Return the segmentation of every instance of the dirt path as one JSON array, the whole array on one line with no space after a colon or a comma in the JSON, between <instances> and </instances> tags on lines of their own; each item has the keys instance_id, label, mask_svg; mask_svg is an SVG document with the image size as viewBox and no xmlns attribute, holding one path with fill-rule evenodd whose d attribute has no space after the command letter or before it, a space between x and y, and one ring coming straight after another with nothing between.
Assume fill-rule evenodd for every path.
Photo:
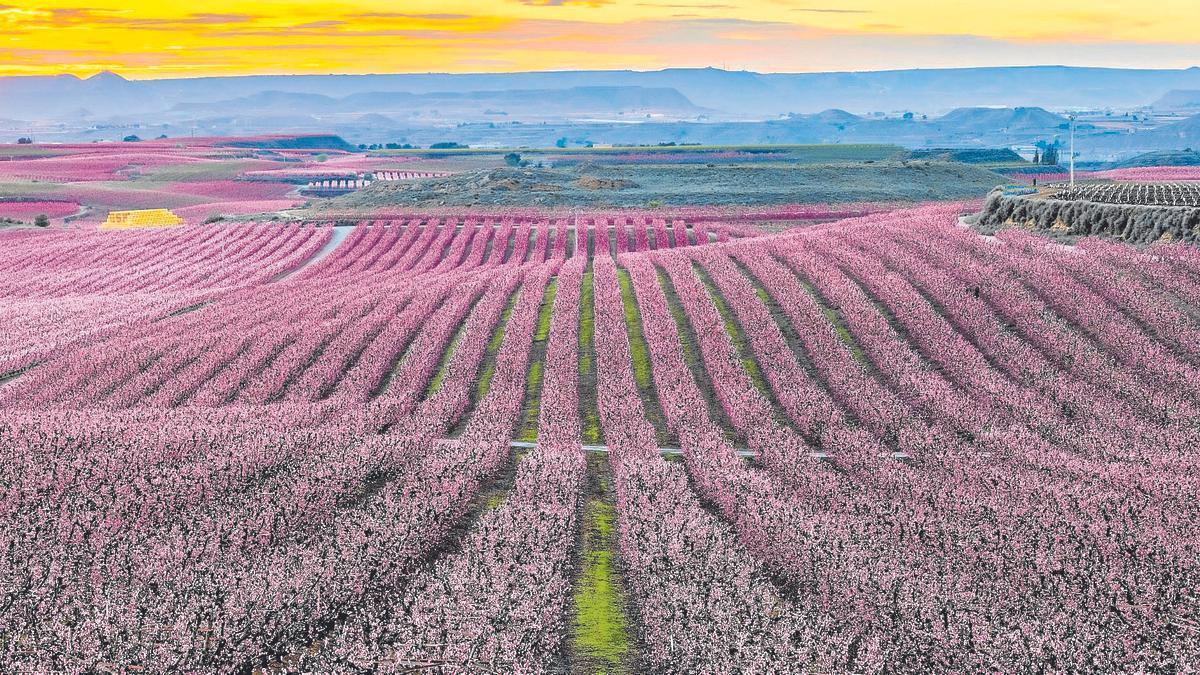
<instances>
[{"instance_id":1,"label":"dirt path","mask_svg":"<svg viewBox=\"0 0 1200 675\"><path fill-rule=\"evenodd\" d=\"M330 254L346 239L355 226L340 226L332 226L333 233L329 241L315 254L301 265L290 271L282 274L271 280L272 283L281 281L296 274Z\"/></svg>"}]
</instances>

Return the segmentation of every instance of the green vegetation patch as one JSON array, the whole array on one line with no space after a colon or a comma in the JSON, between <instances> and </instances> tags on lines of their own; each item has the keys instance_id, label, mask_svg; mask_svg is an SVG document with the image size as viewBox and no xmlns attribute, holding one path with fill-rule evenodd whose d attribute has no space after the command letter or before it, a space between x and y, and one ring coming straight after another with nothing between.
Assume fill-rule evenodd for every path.
<instances>
[{"instance_id":1,"label":"green vegetation patch","mask_svg":"<svg viewBox=\"0 0 1200 675\"><path fill-rule=\"evenodd\" d=\"M699 344L699 338L689 318L671 278L662 268L656 267L657 279L664 295L669 310L676 325L678 337L687 367L706 401L710 416L724 431L727 440L737 446L745 446L746 440L736 428L718 399L712 383L713 381L701 354Z\"/></svg>"},{"instance_id":2,"label":"green vegetation patch","mask_svg":"<svg viewBox=\"0 0 1200 675\"><path fill-rule=\"evenodd\" d=\"M742 367L762 394L769 399L772 395L769 385L766 381L753 355L752 349L735 314L729 307L719 289L708 274L697 265L693 264L694 269L704 284L714 305L722 319L725 330L734 345L739 357Z\"/></svg>"},{"instance_id":3,"label":"green vegetation patch","mask_svg":"<svg viewBox=\"0 0 1200 675\"><path fill-rule=\"evenodd\" d=\"M464 321L454 334L449 344L443 354L437 370L433 378L429 384L425 393L425 399L433 396L441 387L449 373L449 368L455 352L458 346L464 337L468 321Z\"/></svg>"},{"instance_id":4,"label":"green vegetation patch","mask_svg":"<svg viewBox=\"0 0 1200 675\"><path fill-rule=\"evenodd\" d=\"M617 578L617 571L613 553L615 508L601 499L591 499L584 509L584 546L581 575L575 590L574 644L577 656L592 663L595 667L591 672L608 672L619 669L630 648L630 637Z\"/></svg>"},{"instance_id":5,"label":"green vegetation patch","mask_svg":"<svg viewBox=\"0 0 1200 675\"><path fill-rule=\"evenodd\" d=\"M591 350L593 345L595 328L594 323L595 318L594 309L594 291L593 272L589 271L583 274L581 294L581 315L579 331L580 353L580 374L590 374L592 370L592 359Z\"/></svg>"},{"instance_id":6,"label":"green vegetation patch","mask_svg":"<svg viewBox=\"0 0 1200 675\"><path fill-rule=\"evenodd\" d=\"M229 160L218 162L202 162L157 166L144 169L138 169L134 182L180 182L223 179L232 180L238 178L245 171L257 168L261 165L261 161L247 160Z\"/></svg>"},{"instance_id":7,"label":"green vegetation patch","mask_svg":"<svg viewBox=\"0 0 1200 675\"><path fill-rule=\"evenodd\" d=\"M640 389L649 389L653 387L651 365L648 350L642 328L642 320L633 289L630 275L628 271L623 269L618 269L618 277L623 301L625 318L630 337L630 345L636 381Z\"/></svg>"},{"instance_id":8,"label":"green vegetation patch","mask_svg":"<svg viewBox=\"0 0 1200 675\"><path fill-rule=\"evenodd\" d=\"M827 305L815 288L805 280L800 279L800 284L809 294L813 296L824 315L834 327L839 338L850 350L853 358L860 364L869 365L868 359L865 353L857 343L837 310Z\"/></svg>"},{"instance_id":9,"label":"green vegetation patch","mask_svg":"<svg viewBox=\"0 0 1200 675\"><path fill-rule=\"evenodd\" d=\"M0 184L0 197L16 197L30 199L38 197L51 197L64 191L65 187L61 184L40 182L9 182Z\"/></svg>"},{"instance_id":10,"label":"green vegetation patch","mask_svg":"<svg viewBox=\"0 0 1200 675\"><path fill-rule=\"evenodd\" d=\"M313 204L306 215L313 218L327 218L330 214L367 213L389 208L500 207L646 207L650 204L665 206L745 206L794 203L911 202L978 197L1010 179L981 165L931 161L909 162L886 159L845 160L843 155L818 163L787 156L777 162L641 164L606 160L604 156L571 156L587 160L572 166L556 160L552 166L516 168L507 166L458 172L449 176L417 181L376 182L364 189Z\"/></svg>"},{"instance_id":11,"label":"green vegetation patch","mask_svg":"<svg viewBox=\"0 0 1200 675\"><path fill-rule=\"evenodd\" d=\"M860 347L859 347L837 311L828 307L822 307L822 312L830 322L834 324L836 332L841 340L849 347L855 360L865 364L866 356Z\"/></svg>"},{"instance_id":12,"label":"green vegetation patch","mask_svg":"<svg viewBox=\"0 0 1200 675\"><path fill-rule=\"evenodd\" d=\"M593 272L589 270L583 273L580 303L581 307L581 314L579 331L580 377L581 391L580 400L583 407L581 416L582 428L582 439L585 444L601 444L602 432L597 407L593 353L594 349L595 317Z\"/></svg>"},{"instance_id":13,"label":"green vegetation patch","mask_svg":"<svg viewBox=\"0 0 1200 675\"><path fill-rule=\"evenodd\" d=\"M505 501L507 494L506 492L498 492L493 494L488 495L484 508L487 510L493 510L499 508Z\"/></svg>"},{"instance_id":14,"label":"green vegetation patch","mask_svg":"<svg viewBox=\"0 0 1200 675\"><path fill-rule=\"evenodd\" d=\"M494 329L486 351L483 368L476 386L475 401L482 400L490 389L490 385L495 374L496 358L502 344L507 324L514 310L520 291L518 290L512 294L498 324Z\"/></svg>"},{"instance_id":15,"label":"green vegetation patch","mask_svg":"<svg viewBox=\"0 0 1200 675\"><path fill-rule=\"evenodd\" d=\"M549 281L540 311L538 325L535 337L535 341L544 342L548 340L551 327L552 313L553 304L557 291L557 278L554 278Z\"/></svg>"},{"instance_id":16,"label":"green vegetation patch","mask_svg":"<svg viewBox=\"0 0 1200 675\"><path fill-rule=\"evenodd\" d=\"M679 442L669 428L655 388L649 351L642 324L642 320L631 278L627 270L618 267L618 279L621 292L628 337L636 382L646 415L656 431L656 439L659 445L675 445Z\"/></svg>"},{"instance_id":17,"label":"green vegetation patch","mask_svg":"<svg viewBox=\"0 0 1200 675\"><path fill-rule=\"evenodd\" d=\"M532 442L537 441L537 431L540 406L546 344L549 337L553 304L557 291L557 278L553 278L548 284L541 304L526 383L526 392L523 421L517 438L521 441Z\"/></svg>"}]
</instances>

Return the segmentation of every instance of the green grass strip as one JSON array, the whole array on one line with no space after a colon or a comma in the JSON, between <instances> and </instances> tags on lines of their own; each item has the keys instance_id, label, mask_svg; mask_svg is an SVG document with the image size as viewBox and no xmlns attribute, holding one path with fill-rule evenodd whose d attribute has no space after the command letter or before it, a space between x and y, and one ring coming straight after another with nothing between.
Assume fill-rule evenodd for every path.
<instances>
[{"instance_id":1,"label":"green grass strip","mask_svg":"<svg viewBox=\"0 0 1200 675\"><path fill-rule=\"evenodd\" d=\"M553 305L557 290L557 276L549 281L541 304L526 383L526 392L523 423L517 439L521 441L536 442L540 406L546 344L549 337Z\"/></svg>"},{"instance_id":2,"label":"green grass strip","mask_svg":"<svg viewBox=\"0 0 1200 675\"><path fill-rule=\"evenodd\" d=\"M583 274L580 302L581 310L579 333L579 342L581 389L580 401L584 406L581 416L582 428L582 439L585 444L601 444L602 434L595 397L596 393L594 383L595 378L593 357L594 349L595 317L593 272L589 270Z\"/></svg>"},{"instance_id":3,"label":"green grass strip","mask_svg":"<svg viewBox=\"0 0 1200 675\"><path fill-rule=\"evenodd\" d=\"M642 319L633 290L631 278L629 272L624 269L618 269L618 277L623 301L625 318L630 338L631 355L633 360L635 379L639 387L644 390L648 390L653 386L651 365L645 338L642 327Z\"/></svg>"},{"instance_id":4,"label":"green grass strip","mask_svg":"<svg viewBox=\"0 0 1200 675\"><path fill-rule=\"evenodd\" d=\"M630 346L635 378L647 417L656 430L656 440L660 446L676 446L679 441L669 428L655 387L649 351L642 324L642 318L629 272L622 268L618 268L618 279L621 292L628 338Z\"/></svg>"},{"instance_id":5,"label":"green grass strip","mask_svg":"<svg viewBox=\"0 0 1200 675\"><path fill-rule=\"evenodd\" d=\"M580 302L581 306L581 318L579 331L580 351L580 374L590 373L592 369L592 362L591 351L594 339L595 325L594 294L593 272L584 272L582 279L582 285Z\"/></svg>"},{"instance_id":6,"label":"green grass strip","mask_svg":"<svg viewBox=\"0 0 1200 675\"><path fill-rule=\"evenodd\" d=\"M769 385L766 381L753 355L752 349L735 314L729 307L719 289L708 274L700 266L693 264L694 269L704 284L713 303L722 319L724 328L734 345L739 357L742 367L762 394L771 401L772 394Z\"/></svg>"},{"instance_id":7,"label":"green grass strip","mask_svg":"<svg viewBox=\"0 0 1200 675\"><path fill-rule=\"evenodd\" d=\"M549 281L540 311L538 326L535 335L535 341L544 342L548 340L551 327L553 303L557 292L557 287L558 279L555 277Z\"/></svg>"},{"instance_id":8,"label":"green grass strip","mask_svg":"<svg viewBox=\"0 0 1200 675\"><path fill-rule=\"evenodd\" d=\"M714 380L708 370L700 350L699 337L686 311L670 276L664 269L655 266L657 280L662 291L670 313L676 325L680 345L687 367L707 404L710 416L724 431L727 440L737 446L743 446L747 443L743 434L737 430L718 398L713 384Z\"/></svg>"},{"instance_id":9,"label":"green grass strip","mask_svg":"<svg viewBox=\"0 0 1200 675\"><path fill-rule=\"evenodd\" d=\"M684 354L685 360L699 383L706 379L702 372L704 365L702 359L695 349L689 335L694 334L690 319L677 295L674 285L669 276L663 269L655 267L659 284L663 289L669 310L675 322L680 338L680 345Z\"/></svg>"},{"instance_id":10,"label":"green grass strip","mask_svg":"<svg viewBox=\"0 0 1200 675\"><path fill-rule=\"evenodd\" d=\"M837 335L850 350L853 358L858 362L862 364L867 364L867 357L861 348L854 339L852 335L842 319L838 311L821 303L821 310L825 317L834 325Z\"/></svg>"},{"instance_id":11,"label":"green grass strip","mask_svg":"<svg viewBox=\"0 0 1200 675\"><path fill-rule=\"evenodd\" d=\"M591 499L584 509L584 537L583 568L575 593L574 639L576 652L595 667L589 672L610 672L620 670L623 659L630 650L629 633L616 580L617 571L614 564L612 546L614 535L614 507L599 499Z\"/></svg>"},{"instance_id":12,"label":"green grass strip","mask_svg":"<svg viewBox=\"0 0 1200 675\"><path fill-rule=\"evenodd\" d=\"M441 359L437 370L433 378L426 389L425 396L426 399L435 394L441 387L449 373L449 367L454 355L456 349L458 345L464 337L466 328L468 321L464 321L454 334Z\"/></svg>"},{"instance_id":13,"label":"green grass strip","mask_svg":"<svg viewBox=\"0 0 1200 675\"><path fill-rule=\"evenodd\" d=\"M490 389L490 385L494 376L496 367L496 358L502 344L507 324L514 310L520 291L518 290L512 294L498 324L494 329L486 351L484 366L476 387L475 402L483 399Z\"/></svg>"},{"instance_id":14,"label":"green grass strip","mask_svg":"<svg viewBox=\"0 0 1200 675\"><path fill-rule=\"evenodd\" d=\"M814 286L786 261L777 259L778 263L793 273L801 287L812 297L825 317L833 325L840 340L847 346L856 362L869 367L870 363L865 353L857 343L837 310L829 306Z\"/></svg>"}]
</instances>

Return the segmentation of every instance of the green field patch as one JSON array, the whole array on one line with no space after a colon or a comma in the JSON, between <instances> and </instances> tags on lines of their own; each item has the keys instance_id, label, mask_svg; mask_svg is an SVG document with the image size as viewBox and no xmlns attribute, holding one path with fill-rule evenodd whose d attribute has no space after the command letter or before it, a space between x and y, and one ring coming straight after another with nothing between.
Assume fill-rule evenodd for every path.
<instances>
[{"instance_id":1,"label":"green field patch","mask_svg":"<svg viewBox=\"0 0 1200 675\"><path fill-rule=\"evenodd\" d=\"M596 466L604 461L598 458L588 461L599 469L593 477L598 483L583 508L581 566L573 597L574 613L572 623L573 673L606 673L627 672L632 656L631 626L626 614L617 558L614 495L605 467Z\"/></svg>"},{"instance_id":2,"label":"green field patch","mask_svg":"<svg viewBox=\"0 0 1200 675\"><path fill-rule=\"evenodd\" d=\"M593 657L614 667L619 666L621 656L628 648L628 636L613 579L615 574L612 551L590 546L585 553L584 568L580 585L576 595L576 645ZM612 536L613 507L597 500L590 501L585 510L585 519L588 527L594 528L597 539L606 539Z\"/></svg>"},{"instance_id":3,"label":"green field patch","mask_svg":"<svg viewBox=\"0 0 1200 675\"><path fill-rule=\"evenodd\" d=\"M816 301L822 313L833 326L840 340L847 346L856 362L869 367L869 361L865 353L856 341L844 321L839 311L829 306L824 299L810 283L803 279L799 279L800 284Z\"/></svg>"},{"instance_id":4,"label":"green field patch","mask_svg":"<svg viewBox=\"0 0 1200 675\"><path fill-rule=\"evenodd\" d=\"M540 311L538 325L534 340L543 342L548 340L551 327L552 313L553 302L557 293L557 278L550 279Z\"/></svg>"},{"instance_id":5,"label":"green field patch","mask_svg":"<svg viewBox=\"0 0 1200 675\"><path fill-rule=\"evenodd\" d=\"M496 358L504 339L506 326L514 310L520 291L518 290L512 294L498 324L494 329L486 350L483 367L475 389L475 403L483 399L487 394L495 374L496 364Z\"/></svg>"},{"instance_id":6,"label":"green field patch","mask_svg":"<svg viewBox=\"0 0 1200 675\"><path fill-rule=\"evenodd\" d=\"M495 493L488 495L485 505L485 510L493 510L499 508L504 502L506 497L506 493Z\"/></svg>"},{"instance_id":7,"label":"green field patch","mask_svg":"<svg viewBox=\"0 0 1200 675\"><path fill-rule=\"evenodd\" d=\"M583 444L602 444L602 431L598 415L594 366L594 345L595 323L594 288L593 272L589 270L583 273L580 303L581 311L579 334L579 368L580 380L581 432Z\"/></svg>"},{"instance_id":8,"label":"green field patch","mask_svg":"<svg viewBox=\"0 0 1200 675\"><path fill-rule=\"evenodd\" d=\"M822 306L822 313L835 327L836 332L839 337L847 346L850 350L855 360L865 364L867 360L864 352L854 339L842 318L839 312L829 307Z\"/></svg>"},{"instance_id":9,"label":"green field patch","mask_svg":"<svg viewBox=\"0 0 1200 675\"><path fill-rule=\"evenodd\" d=\"M441 360L433 378L429 384L425 393L425 399L429 398L435 394L441 387L449 373L449 368L458 345L462 340L465 335L466 327L469 321L464 321L461 326L457 329L442 356Z\"/></svg>"},{"instance_id":10,"label":"green field patch","mask_svg":"<svg viewBox=\"0 0 1200 675\"><path fill-rule=\"evenodd\" d=\"M655 428L657 444L662 445L677 444L677 440L669 429L655 388L648 346L642 326L642 320L631 278L628 271L622 268L617 268L618 278L622 298L624 313L634 370L635 378L647 417Z\"/></svg>"},{"instance_id":11,"label":"green field patch","mask_svg":"<svg viewBox=\"0 0 1200 675\"><path fill-rule=\"evenodd\" d=\"M630 345L633 362L635 378L639 388L646 389L653 387L651 364L645 339L642 329L642 320L633 289L629 272L623 269L618 269L618 277L623 301L626 324L631 337Z\"/></svg>"},{"instance_id":12,"label":"green field patch","mask_svg":"<svg viewBox=\"0 0 1200 675\"><path fill-rule=\"evenodd\" d=\"M523 421L516 440L528 442L536 442L541 399L546 343L549 337L554 299L557 293L557 277L548 282L539 313L538 322L531 351L530 364L526 380L526 391Z\"/></svg>"},{"instance_id":13,"label":"green field patch","mask_svg":"<svg viewBox=\"0 0 1200 675\"><path fill-rule=\"evenodd\" d=\"M699 344L699 338L674 285L669 275L661 268L656 267L657 277L671 315L676 325L679 340L686 364L696 384L706 401L710 416L722 429L728 441L738 447L743 447L746 443L745 438L736 428L718 399L711 376L703 359Z\"/></svg>"},{"instance_id":14,"label":"green field patch","mask_svg":"<svg viewBox=\"0 0 1200 675\"><path fill-rule=\"evenodd\" d=\"M0 152L0 158L7 159L11 159L22 158L22 159L64 156L71 154L71 151L38 145L5 145Z\"/></svg>"},{"instance_id":15,"label":"green field patch","mask_svg":"<svg viewBox=\"0 0 1200 675\"><path fill-rule=\"evenodd\" d=\"M191 181L220 180L236 179L245 171L262 167L262 161L235 161L181 163L173 165L165 165L144 169L137 169L133 179L137 182L148 181L186 182ZM280 164L280 168L286 168L285 164Z\"/></svg>"},{"instance_id":16,"label":"green field patch","mask_svg":"<svg viewBox=\"0 0 1200 675\"><path fill-rule=\"evenodd\" d=\"M772 396L770 386L763 375L754 357L752 348L735 314L729 307L719 289L708 274L698 265L693 264L693 268L704 284L713 303L722 319L724 328L738 354L741 365L758 390L769 400Z\"/></svg>"}]
</instances>

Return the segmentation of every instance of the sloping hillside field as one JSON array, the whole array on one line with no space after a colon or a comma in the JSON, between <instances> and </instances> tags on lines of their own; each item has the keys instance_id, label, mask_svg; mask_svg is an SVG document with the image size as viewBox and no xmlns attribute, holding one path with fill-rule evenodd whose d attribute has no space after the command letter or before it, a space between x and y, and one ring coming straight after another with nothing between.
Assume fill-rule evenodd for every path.
<instances>
[{"instance_id":1,"label":"sloping hillside field","mask_svg":"<svg viewBox=\"0 0 1200 675\"><path fill-rule=\"evenodd\" d=\"M1186 671L1200 668L1200 251L1176 242L1141 248L1088 239L1068 248L1017 230L987 237L959 226L957 206L923 206L765 235L715 222L590 214L547 220L430 214L353 225L221 223L151 231L0 230L0 672L1003 672Z\"/></svg>"}]
</instances>

